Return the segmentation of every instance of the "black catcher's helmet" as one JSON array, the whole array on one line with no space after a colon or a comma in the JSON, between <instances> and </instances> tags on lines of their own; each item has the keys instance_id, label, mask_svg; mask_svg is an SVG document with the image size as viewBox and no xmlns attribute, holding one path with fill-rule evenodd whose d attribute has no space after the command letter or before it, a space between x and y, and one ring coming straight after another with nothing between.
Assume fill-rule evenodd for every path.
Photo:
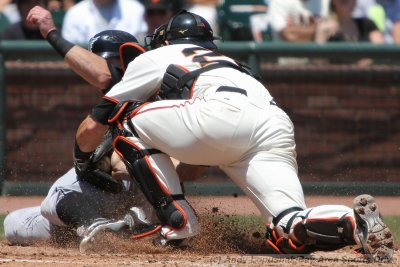
<instances>
[{"instance_id":1,"label":"black catcher's helmet","mask_svg":"<svg viewBox=\"0 0 400 267\"><path fill-rule=\"evenodd\" d=\"M172 44L195 44L208 49L213 50L217 49L217 47L213 41L220 38L214 37L213 32L208 22L203 17L185 10L183 10L173 17L165 24L156 29L153 35L146 38L146 46L149 46L153 49L161 46L166 45L165 40Z\"/></svg>"},{"instance_id":2,"label":"black catcher's helmet","mask_svg":"<svg viewBox=\"0 0 400 267\"><path fill-rule=\"evenodd\" d=\"M97 34L89 40L88 50L104 58L119 57L119 49L122 44L129 42L133 42L138 43L138 40L132 35L126 32L117 30L106 30Z\"/></svg>"}]
</instances>

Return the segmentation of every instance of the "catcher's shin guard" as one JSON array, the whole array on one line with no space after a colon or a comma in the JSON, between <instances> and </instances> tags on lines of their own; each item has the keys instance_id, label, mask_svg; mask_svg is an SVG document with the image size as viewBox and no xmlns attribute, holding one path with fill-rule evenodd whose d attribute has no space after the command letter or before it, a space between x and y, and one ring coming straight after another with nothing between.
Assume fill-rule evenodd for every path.
<instances>
[{"instance_id":1,"label":"catcher's shin guard","mask_svg":"<svg viewBox=\"0 0 400 267\"><path fill-rule=\"evenodd\" d=\"M349 245L356 244L354 239L355 225L354 217L351 209L344 206L336 205L326 205L308 209L301 211L295 211L287 214L274 224L267 225L266 243L275 251L281 254L307 254L319 250L334 250Z\"/></svg>"},{"instance_id":2,"label":"catcher's shin guard","mask_svg":"<svg viewBox=\"0 0 400 267\"><path fill-rule=\"evenodd\" d=\"M179 229L185 226L187 222L187 217L183 208L178 204L177 200L184 199L183 194L172 195L169 191L163 184L155 173L150 163L149 156L152 154L163 153L155 149L141 149L125 137L120 136L115 139L114 144L115 150L121 157L126 165L131 177L139 186L149 202L150 202L155 209L158 217L162 224L166 224L176 229Z\"/></svg>"}]
</instances>

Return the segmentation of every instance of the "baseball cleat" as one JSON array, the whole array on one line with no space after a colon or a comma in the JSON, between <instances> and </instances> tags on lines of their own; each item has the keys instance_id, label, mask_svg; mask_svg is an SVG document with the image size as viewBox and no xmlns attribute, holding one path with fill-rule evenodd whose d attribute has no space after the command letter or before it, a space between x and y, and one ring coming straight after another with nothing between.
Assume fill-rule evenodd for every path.
<instances>
[{"instance_id":1,"label":"baseball cleat","mask_svg":"<svg viewBox=\"0 0 400 267\"><path fill-rule=\"evenodd\" d=\"M102 233L109 232L117 232L128 226L124 220L115 221L103 219L99 219L92 224L88 227L84 226L78 227L77 233L82 239L79 246L80 253L85 253L92 249L97 241L101 240Z\"/></svg>"},{"instance_id":2,"label":"baseball cleat","mask_svg":"<svg viewBox=\"0 0 400 267\"><path fill-rule=\"evenodd\" d=\"M126 224L129 228L129 238L134 239L142 238L150 235L159 231L160 231L161 227L160 225L155 225L150 222L147 218L144 212L141 208L136 207L132 207L126 215L125 214L124 220Z\"/></svg>"},{"instance_id":3,"label":"baseball cleat","mask_svg":"<svg viewBox=\"0 0 400 267\"><path fill-rule=\"evenodd\" d=\"M356 233L362 246L364 254L370 261L381 262L391 262L394 251L394 242L392 233L382 220L380 216L378 207L373 197L365 194L356 197L353 201L353 208L357 225L356 228Z\"/></svg>"}]
</instances>

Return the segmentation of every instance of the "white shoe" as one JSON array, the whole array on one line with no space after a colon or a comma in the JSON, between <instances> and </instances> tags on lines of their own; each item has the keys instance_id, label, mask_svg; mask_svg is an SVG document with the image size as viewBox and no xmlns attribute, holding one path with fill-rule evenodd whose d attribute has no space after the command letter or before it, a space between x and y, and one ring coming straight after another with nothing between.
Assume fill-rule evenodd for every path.
<instances>
[{"instance_id":1,"label":"white shoe","mask_svg":"<svg viewBox=\"0 0 400 267\"><path fill-rule=\"evenodd\" d=\"M383 222L380 216L378 208L374 198L372 196L364 194L356 197L353 201L353 207L356 220L356 232L364 251L364 255L371 261L382 262L391 262L393 257L394 250L393 247L394 243L393 236L390 230Z\"/></svg>"},{"instance_id":2,"label":"white shoe","mask_svg":"<svg viewBox=\"0 0 400 267\"><path fill-rule=\"evenodd\" d=\"M88 227L84 226L77 227L77 233L82 239L80 243L79 249L82 254L88 251L93 248L93 244L102 239L100 233L112 231L113 232L117 232L128 226L124 220L114 221L105 219L101 218L103 219L98 219Z\"/></svg>"},{"instance_id":3,"label":"white shoe","mask_svg":"<svg viewBox=\"0 0 400 267\"><path fill-rule=\"evenodd\" d=\"M129 211L125 216L124 219L125 223L129 228L129 238L134 239L136 239L148 236L161 230L161 226L160 225L156 225L152 223L148 220L146 215L142 208L136 207L132 207Z\"/></svg>"}]
</instances>

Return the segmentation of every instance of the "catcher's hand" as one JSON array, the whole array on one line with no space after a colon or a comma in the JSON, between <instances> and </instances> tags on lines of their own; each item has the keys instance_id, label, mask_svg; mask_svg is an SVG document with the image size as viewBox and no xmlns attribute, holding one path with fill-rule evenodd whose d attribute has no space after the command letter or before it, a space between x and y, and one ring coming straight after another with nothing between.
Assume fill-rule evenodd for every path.
<instances>
[{"instance_id":1,"label":"catcher's hand","mask_svg":"<svg viewBox=\"0 0 400 267\"><path fill-rule=\"evenodd\" d=\"M120 193L123 189L123 185L121 180L117 180L112 177L111 172L105 172L95 164L90 159L83 162L79 160L75 160L74 165L75 165L75 169L79 179L85 181L98 188L104 191L112 193Z\"/></svg>"},{"instance_id":2,"label":"catcher's hand","mask_svg":"<svg viewBox=\"0 0 400 267\"><path fill-rule=\"evenodd\" d=\"M104 191L112 193L117 193L122 191L124 187L123 186L122 181L114 179L111 174L111 164L112 142L111 134L108 132L105 136L102 143L99 146L89 157L79 157L79 153L74 152L74 166L79 179L85 181L98 188Z\"/></svg>"}]
</instances>

